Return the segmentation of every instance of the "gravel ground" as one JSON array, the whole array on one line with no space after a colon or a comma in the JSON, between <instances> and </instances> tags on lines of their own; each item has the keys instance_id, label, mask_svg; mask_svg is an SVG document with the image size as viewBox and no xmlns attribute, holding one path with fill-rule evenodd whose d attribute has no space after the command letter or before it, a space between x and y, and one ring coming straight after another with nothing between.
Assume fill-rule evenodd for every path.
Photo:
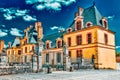
<instances>
[{"instance_id":1,"label":"gravel ground","mask_svg":"<svg viewBox=\"0 0 120 80\"><path fill-rule=\"evenodd\" d=\"M81 70L72 72L62 71L55 71L50 74L40 73L31 73L17 74L8 75L0 76L0 80L120 80L120 71L112 70Z\"/></svg>"}]
</instances>

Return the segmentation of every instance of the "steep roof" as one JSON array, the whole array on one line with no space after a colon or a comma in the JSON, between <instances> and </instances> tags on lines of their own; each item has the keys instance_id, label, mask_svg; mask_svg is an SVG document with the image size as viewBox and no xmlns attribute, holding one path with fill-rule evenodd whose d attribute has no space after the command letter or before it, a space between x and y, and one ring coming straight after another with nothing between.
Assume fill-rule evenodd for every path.
<instances>
[{"instance_id":1,"label":"steep roof","mask_svg":"<svg viewBox=\"0 0 120 80\"><path fill-rule=\"evenodd\" d=\"M95 7L94 5L90 7L85 9L84 10L82 15L84 18L83 23L84 21L84 27L86 23L86 22L90 21L91 23L92 21L93 25L101 25L100 22L100 21L102 18L102 16L96 7L96 5Z\"/></svg>"},{"instance_id":2,"label":"steep roof","mask_svg":"<svg viewBox=\"0 0 120 80\"><path fill-rule=\"evenodd\" d=\"M96 7L96 6L93 5L93 6L87 8L83 10L83 11L82 15L84 19L83 20L83 26L85 27L87 22L92 22L94 26L95 25L100 25L101 27L101 23L100 22L102 18L102 16ZM73 28L74 31L75 25L75 19L69 27Z\"/></svg>"},{"instance_id":3,"label":"steep roof","mask_svg":"<svg viewBox=\"0 0 120 80\"><path fill-rule=\"evenodd\" d=\"M50 35L44 36L42 40L43 40L44 43L48 40L52 41L51 42L51 47L54 48L56 47L56 39L59 38L63 38L63 33L64 35L65 31L61 32L58 32Z\"/></svg>"},{"instance_id":4,"label":"steep roof","mask_svg":"<svg viewBox=\"0 0 120 80\"><path fill-rule=\"evenodd\" d=\"M37 32L33 26L28 32L28 37L29 43L37 43Z\"/></svg>"},{"instance_id":5,"label":"steep roof","mask_svg":"<svg viewBox=\"0 0 120 80\"><path fill-rule=\"evenodd\" d=\"M12 42L11 46L14 47L19 45L20 44L20 40L21 39L17 38Z\"/></svg>"}]
</instances>

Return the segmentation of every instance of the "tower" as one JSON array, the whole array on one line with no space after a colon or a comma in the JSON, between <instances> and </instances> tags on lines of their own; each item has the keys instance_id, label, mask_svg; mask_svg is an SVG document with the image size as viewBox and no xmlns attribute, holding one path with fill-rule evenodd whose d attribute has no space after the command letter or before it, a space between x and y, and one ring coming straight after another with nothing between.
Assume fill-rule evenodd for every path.
<instances>
[{"instance_id":1,"label":"tower","mask_svg":"<svg viewBox=\"0 0 120 80\"><path fill-rule=\"evenodd\" d=\"M0 40L0 53L3 49L4 47L4 40Z\"/></svg>"},{"instance_id":2,"label":"tower","mask_svg":"<svg viewBox=\"0 0 120 80\"><path fill-rule=\"evenodd\" d=\"M42 39L43 35L43 31L42 24L41 22L36 22L35 25L35 29L38 33L38 38L41 39Z\"/></svg>"}]
</instances>

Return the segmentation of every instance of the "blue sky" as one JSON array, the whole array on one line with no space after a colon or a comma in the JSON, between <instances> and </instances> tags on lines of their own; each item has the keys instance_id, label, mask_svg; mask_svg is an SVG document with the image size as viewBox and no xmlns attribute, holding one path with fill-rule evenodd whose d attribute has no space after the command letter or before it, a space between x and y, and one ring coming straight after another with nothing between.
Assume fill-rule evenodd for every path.
<instances>
[{"instance_id":1,"label":"blue sky","mask_svg":"<svg viewBox=\"0 0 120 80\"><path fill-rule=\"evenodd\" d=\"M59 29L66 29L72 22L74 18L74 13L77 11L78 7L79 6L85 8L86 8L93 5L93 1L95 1L95 4L100 13L104 16L108 18L109 24L109 29L115 32L116 32L116 47L118 51L120 48L120 26L119 28L120 22L120 1L118 0L103 0L105 1L97 0L13 0L0 0L0 39L4 39L6 44L9 42L7 41L11 41L17 36L23 36L23 30L30 25L34 25L34 22L39 21L41 21L43 25L44 31L44 35L46 35L54 33L59 31Z\"/></svg>"}]
</instances>

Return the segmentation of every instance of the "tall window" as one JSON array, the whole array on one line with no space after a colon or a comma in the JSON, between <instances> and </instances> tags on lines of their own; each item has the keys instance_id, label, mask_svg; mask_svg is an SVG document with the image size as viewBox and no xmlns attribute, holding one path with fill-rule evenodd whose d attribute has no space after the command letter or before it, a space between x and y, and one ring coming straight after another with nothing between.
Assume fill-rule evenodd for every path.
<instances>
[{"instance_id":1,"label":"tall window","mask_svg":"<svg viewBox=\"0 0 120 80\"><path fill-rule=\"evenodd\" d=\"M18 55L21 55L21 50L18 50Z\"/></svg>"},{"instance_id":2,"label":"tall window","mask_svg":"<svg viewBox=\"0 0 120 80\"><path fill-rule=\"evenodd\" d=\"M32 51L34 51L34 46L32 46Z\"/></svg>"},{"instance_id":3,"label":"tall window","mask_svg":"<svg viewBox=\"0 0 120 80\"><path fill-rule=\"evenodd\" d=\"M46 62L49 62L49 53L47 53L46 56Z\"/></svg>"},{"instance_id":4,"label":"tall window","mask_svg":"<svg viewBox=\"0 0 120 80\"><path fill-rule=\"evenodd\" d=\"M106 34L104 34L104 39L106 45L108 42L108 35Z\"/></svg>"},{"instance_id":5,"label":"tall window","mask_svg":"<svg viewBox=\"0 0 120 80\"><path fill-rule=\"evenodd\" d=\"M68 41L68 46L71 46L71 38L69 36Z\"/></svg>"},{"instance_id":6,"label":"tall window","mask_svg":"<svg viewBox=\"0 0 120 80\"><path fill-rule=\"evenodd\" d=\"M76 37L76 41L77 45L81 45L82 43L82 35L80 35Z\"/></svg>"},{"instance_id":7,"label":"tall window","mask_svg":"<svg viewBox=\"0 0 120 80\"><path fill-rule=\"evenodd\" d=\"M82 50L77 50L77 56L75 57L79 58L82 57Z\"/></svg>"},{"instance_id":8,"label":"tall window","mask_svg":"<svg viewBox=\"0 0 120 80\"><path fill-rule=\"evenodd\" d=\"M27 53L27 47L25 47L25 53Z\"/></svg>"},{"instance_id":9,"label":"tall window","mask_svg":"<svg viewBox=\"0 0 120 80\"><path fill-rule=\"evenodd\" d=\"M57 44L58 48L62 47L61 46L61 41L58 41Z\"/></svg>"},{"instance_id":10,"label":"tall window","mask_svg":"<svg viewBox=\"0 0 120 80\"><path fill-rule=\"evenodd\" d=\"M76 25L76 29L79 30L82 28L82 22L81 21L77 21Z\"/></svg>"},{"instance_id":11,"label":"tall window","mask_svg":"<svg viewBox=\"0 0 120 80\"><path fill-rule=\"evenodd\" d=\"M71 57L71 51L69 51L69 57Z\"/></svg>"},{"instance_id":12,"label":"tall window","mask_svg":"<svg viewBox=\"0 0 120 80\"><path fill-rule=\"evenodd\" d=\"M92 43L92 34L90 33L88 34L87 35L88 44Z\"/></svg>"},{"instance_id":13,"label":"tall window","mask_svg":"<svg viewBox=\"0 0 120 80\"><path fill-rule=\"evenodd\" d=\"M50 45L49 43L46 43L46 48L49 49Z\"/></svg>"},{"instance_id":14,"label":"tall window","mask_svg":"<svg viewBox=\"0 0 120 80\"><path fill-rule=\"evenodd\" d=\"M57 53L57 62L60 63L61 61L61 54L59 53Z\"/></svg>"}]
</instances>

